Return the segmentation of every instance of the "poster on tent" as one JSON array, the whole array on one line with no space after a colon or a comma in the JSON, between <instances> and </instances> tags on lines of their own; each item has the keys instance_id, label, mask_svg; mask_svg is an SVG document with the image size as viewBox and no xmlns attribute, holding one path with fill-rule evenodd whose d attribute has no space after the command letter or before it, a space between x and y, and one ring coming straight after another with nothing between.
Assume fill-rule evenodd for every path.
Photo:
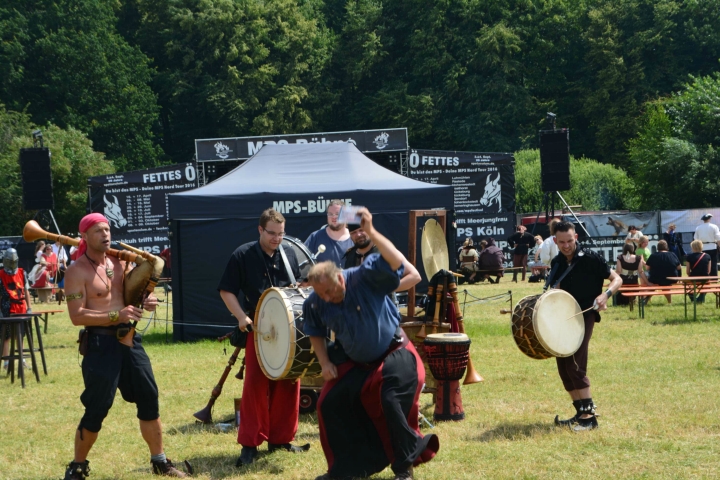
<instances>
[{"instance_id":1,"label":"poster on tent","mask_svg":"<svg viewBox=\"0 0 720 480\"><path fill-rule=\"evenodd\" d=\"M410 178L428 183L453 186L455 218L459 233L462 230L473 231L472 235L460 234L456 237L455 251L460 247L466 236L472 236L477 240L486 235L477 233L495 225L483 223L487 215L500 214L514 221L515 190L514 158L511 153L484 153L412 149L408 157L408 170ZM504 239L512 233L512 224L509 230L501 220L496 227L503 230L500 238Z\"/></svg>"},{"instance_id":2,"label":"poster on tent","mask_svg":"<svg viewBox=\"0 0 720 480\"><path fill-rule=\"evenodd\" d=\"M168 235L168 206L167 195L193 189L198 187L197 167L195 163L184 163L143 170L119 173L88 178L91 211L105 214L109 221L113 241L120 241L155 254L170 246Z\"/></svg>"}]
</instances>

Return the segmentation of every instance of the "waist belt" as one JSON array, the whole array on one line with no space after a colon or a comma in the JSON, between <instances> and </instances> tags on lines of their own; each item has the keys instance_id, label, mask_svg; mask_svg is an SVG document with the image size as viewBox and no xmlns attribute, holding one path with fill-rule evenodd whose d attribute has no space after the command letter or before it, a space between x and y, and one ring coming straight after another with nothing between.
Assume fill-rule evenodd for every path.
<instances>
[{"instance_id":1,"label":"waist belt","mask_svg":"<svg viewBox=\"0 0 720 480\"><path fill-rule=\"evenodd\" d=\"M86 329L90 334L112 336L118 336L118 332L124 331L123 336L127 333L130 326L129 324L122 324L115 327L89 327Z\"/></svg>"}]
</instances>

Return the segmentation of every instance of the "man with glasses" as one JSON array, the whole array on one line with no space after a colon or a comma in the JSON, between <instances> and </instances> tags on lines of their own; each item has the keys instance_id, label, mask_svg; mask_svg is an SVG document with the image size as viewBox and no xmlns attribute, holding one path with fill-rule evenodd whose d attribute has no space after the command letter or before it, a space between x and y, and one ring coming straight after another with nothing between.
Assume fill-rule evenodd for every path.
<instances>
[{"instance_id":1,"label":"man with glasses","mask_svg":"<svg viewBox=\"0 0 720 480\"><path fill-rule=\"evenodd\" d=\"M294 452L307 451L311 445L295 446L290 443L294 438L298 425L300 383L293 380L270 381L263 373L257 359L251 326L260 297L267 288L289 286L291 282L279 248L283 248L288 265L296 279L301 278L297 258L292 248L281 245L285 232L285 217L274 209L267 209L261 215L258 226L259 240L242 245L233 252L218 286L220 295L228 309L237 319L239 329L247 333L245 360L246 364L240 413L241 420L238 431L238 442L243 447L235 466L240 467L253 463L258 453L257 447L267 440L270 453L278 449ZM241 291L243 297L237 298Z\"/></svg>"},{"instance_id":2,"label":"man with glasses","mask_svg":"<svg viewBox=\"0 0 720 480\"><path fill-rule=\"evenodd\" d=\"M308 238L304 242L309 251L314 254L317 252L320 245L324 245L326 249L323 253L318 254L316 259L318 263L324 261L332 260L339 267L343 266L343 257L347 250L353 246L353 242L345 223L338 223L339 213L344 204L343 200L331 200L327 207L327 218L328 222L326 226L310 234Z\"/></svg>"}]
</instances>

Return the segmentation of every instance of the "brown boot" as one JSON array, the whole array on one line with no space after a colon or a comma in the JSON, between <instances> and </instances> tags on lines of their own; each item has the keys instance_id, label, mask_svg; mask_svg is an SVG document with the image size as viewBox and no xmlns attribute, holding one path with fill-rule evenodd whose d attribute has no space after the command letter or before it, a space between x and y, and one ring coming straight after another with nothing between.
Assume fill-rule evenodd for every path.
<instances>
[{"instance_id":1,"label":"brown boot","mask_svg":"<svg viewBox=\"0 0 720 480\"><path fill-rule=\"evenodd\" d=\"M180 478L185 478L189 475L177 469L168 457L165 462L158 462L152 461L153 474L171 477Z\"/></svg>"}]
</instances>

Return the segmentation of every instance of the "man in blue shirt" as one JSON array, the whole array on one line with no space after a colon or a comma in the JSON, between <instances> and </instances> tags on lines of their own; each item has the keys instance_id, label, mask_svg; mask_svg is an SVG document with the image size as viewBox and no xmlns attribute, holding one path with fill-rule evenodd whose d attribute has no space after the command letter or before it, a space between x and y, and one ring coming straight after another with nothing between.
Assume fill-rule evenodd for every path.
<instances>
[{"instance_id":1,"label":"man in blue shirt","mask_svg":"<svg viewBox=\"0 0 720 480\"><path fill-rule=\"evenodd\" d=\"M309 335L320 364L325 382L318 404L318 414L321 442L328 464L328 472L316 480L369 476L391 465L397 479L412 479L412 466L431 460L440 447L436 435L422 436L418 424L418 401L425 379L424 367L415 349L399 326L400 314L387 295L398 288L408 262L389 240L374 229L370 212L362 208L362 228L380 252L370 255L360 266L343 271L329 261L318 264L309 271L308 280L315 290L304 304L305 333ZM328 346L325 339L329 328L335 333L336 342Z\"/></svg>"},{"instance_id":2,"label":"man in blue shirt","mask_svg":"<svg viewBox=\"0 0 720 480\"><path fill-rule=\"evenodd\" d=\"M316 254L320 245L325 245L325 251L318 254L316 258L317 262L332 260L338 267L342 266L342 258L346 251L353 246L353 241L345 224L338 221L339 217L339 213L344 204L343 200L331 200L327 207L327 226L324 227L310 234L304 243L311 253Z\"/></svg>"}]
</instances>

